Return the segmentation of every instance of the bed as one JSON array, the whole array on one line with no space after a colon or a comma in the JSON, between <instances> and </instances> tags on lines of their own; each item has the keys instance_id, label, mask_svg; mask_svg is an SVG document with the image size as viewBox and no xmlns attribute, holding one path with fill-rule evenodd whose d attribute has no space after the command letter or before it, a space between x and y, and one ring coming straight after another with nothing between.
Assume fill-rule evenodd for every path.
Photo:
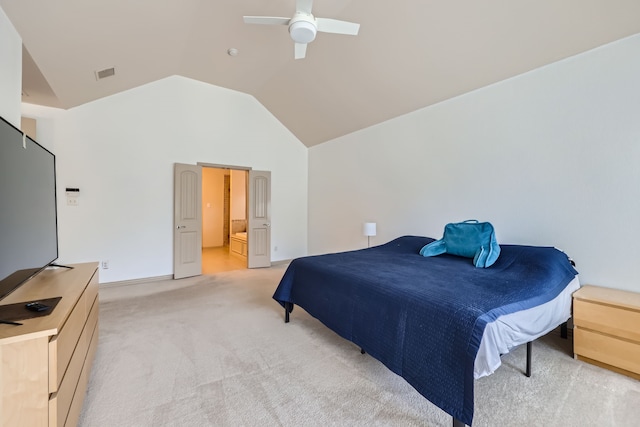
<instances>
[{"instance_id":1,"label":"bed","mask_svg":"<svg viewBox=\"0 0 640 427\"><path fill-rule=\"evenodd\" d=\"M577 273L566 254L552 247L501 245L501 255L491 268L475 268L469 259L445 254L434 257L421 257L418 250L435 239L418 236L403 236L382 245L367 249L299 258L290 263L273 296L285 309L286 322L296 304L344 338L351 341L411 384L419 393L453 417L454 425L472 424L474 404L473 388L475 379L493 372L500 364L500 356L516 346L542 336L568 320L571 309L571 295L579 286Z\"/></svg>"}]
</instances>

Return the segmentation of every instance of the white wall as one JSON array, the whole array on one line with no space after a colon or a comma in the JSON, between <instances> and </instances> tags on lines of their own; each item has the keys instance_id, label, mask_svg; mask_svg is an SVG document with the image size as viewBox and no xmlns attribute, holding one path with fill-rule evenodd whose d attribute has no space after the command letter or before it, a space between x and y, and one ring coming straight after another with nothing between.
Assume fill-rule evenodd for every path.
<instances>
[{"instance_id":1,"label":"white wall","mask_svg":"<svg viewBox=\"0 0 640 427\"><path fill-rule=\"evenodd\" d=\"M309 155L309 250L311 254L366 247L366 237L362 236L362 222L377 221L378 236L372 238L372 244L380 244L404 234L423 235L440 238L445 223L473 218L490 221L495 225L499 242L560 247L576 260L582 283L640 291L637 268L640 255L640 39L638 35L577 56L312 148Z\"/></svg>"},{"instance_id":2,"label":"white wall","mask_svg":"<svg viewBox=\"0 0 640 427\"><path fill-rule=\"evenodd\" d=\"M20 108L21 99L22 77L22 40L12 24L2 9L0 7L0 107L0 116L15 126L20 129L21 125L20 118L21 106Z\"/></svg>"},{"instance_id":3,"label":"white wall","mask_svg":"<svg viewBox=\"0 0 640 427\"><path fill-rule=\"evenodd\" d=\"M272 244L279 251L272 250L272 261L288 259L307 254L307 148L251 96L181 77L174 76L68 110L56 112L24 104L25 114L38 119L48 114L44 127L38 126L39 139L51 140L57 157L59 214L60 263L109 260L111 268L100 271L102 283L172 274L173 228L173 166L175 162L193 164L198 162L243 166L272 171ZM65 187L80 188L79 207L66 206L64 194Z\"/></svg>"}]
</instances>

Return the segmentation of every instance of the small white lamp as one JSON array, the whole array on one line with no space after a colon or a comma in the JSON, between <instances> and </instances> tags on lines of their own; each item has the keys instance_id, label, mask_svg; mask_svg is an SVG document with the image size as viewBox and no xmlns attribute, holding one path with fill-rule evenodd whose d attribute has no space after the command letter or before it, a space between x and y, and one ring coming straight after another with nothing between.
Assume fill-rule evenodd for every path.
<instances>
[{"instance_id":1,"label":"small white lamp","mask_svg":"<svg viewBox=\"0 0 640 427\"><path fill-rule=\"evenodd\" d=\"M370 237L372 236L376 236L376 223L372 222L368 222L363 224L363 233L368 239L368 247L370 247Z\"/></svg>"}]
</instances>

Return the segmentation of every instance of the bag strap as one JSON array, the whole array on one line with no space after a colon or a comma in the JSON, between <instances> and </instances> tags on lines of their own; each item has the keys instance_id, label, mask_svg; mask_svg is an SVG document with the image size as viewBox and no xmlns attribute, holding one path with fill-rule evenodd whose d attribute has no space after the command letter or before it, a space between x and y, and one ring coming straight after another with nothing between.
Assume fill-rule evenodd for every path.
<instances>
[{"instance_id":1,"label":"bag strap","mask_svg":"<svg viewBox=\"0 0 640 427\"><path fill-rule=\"evenodd\" d=\"M463 223L478 223L480 222L476 219L470 219L463 221Z\"/></svg>"}]
</instances>

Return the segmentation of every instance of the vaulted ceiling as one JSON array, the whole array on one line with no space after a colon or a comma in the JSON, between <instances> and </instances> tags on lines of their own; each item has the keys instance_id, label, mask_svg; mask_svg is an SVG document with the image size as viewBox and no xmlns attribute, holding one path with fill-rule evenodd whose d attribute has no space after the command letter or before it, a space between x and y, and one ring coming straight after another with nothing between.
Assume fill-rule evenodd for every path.
<instances>
[{"instance_id":1,"label":"vaulted ceiling","mask_svg":"<svg viewBox=\"0 0 640 427\"><path fill-rule=\"evenodd\" d=\"M285 26L245 25L242 15L293 16L297 0L114 0L99 2L83 0L0 0L1 6L23 39L23 101L66 109L175 74L251 94L307 146L309 147L568 57L640 32L640 0L406 0L384 1L350 0L314 0L313 15L361 23L357 37L322 33L308 46L306 59L294 60L294 46ZM114 67L114 76L98 80L95 72ZM227 54L230 47L238 50L237 57Z\"/></svg>"}]
</instances>

